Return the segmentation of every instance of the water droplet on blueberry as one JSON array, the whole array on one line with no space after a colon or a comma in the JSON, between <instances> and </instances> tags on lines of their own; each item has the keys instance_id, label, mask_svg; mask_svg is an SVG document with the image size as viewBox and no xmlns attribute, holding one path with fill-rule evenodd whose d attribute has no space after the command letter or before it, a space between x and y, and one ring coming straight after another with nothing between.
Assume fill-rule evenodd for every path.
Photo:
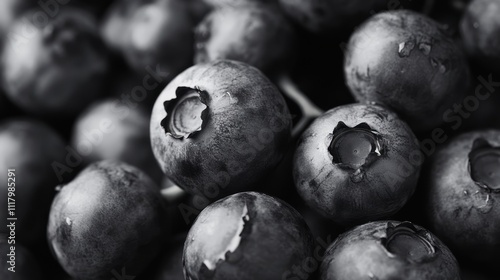
<instances>
[{"instance_id":1,"label":"water droplet on blueberry","mask_svg":"<svg viewBox=\"0 0 500 280\"><path fill-rule=\"evenodd\" d=\"M413 39L410 40L405 42L400 43L399 46L399 50L398 52L400 57L408 57L411 53L415 46L415 43Z\"/></svg>"}]
</instances>

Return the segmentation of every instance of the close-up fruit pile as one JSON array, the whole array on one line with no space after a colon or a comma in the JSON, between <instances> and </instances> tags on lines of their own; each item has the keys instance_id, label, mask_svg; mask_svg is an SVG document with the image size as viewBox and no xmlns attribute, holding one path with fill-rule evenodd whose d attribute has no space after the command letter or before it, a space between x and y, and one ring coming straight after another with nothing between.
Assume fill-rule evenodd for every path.
<instances>
[{"instance_id":1,"label":"close-up fruit pile","mask_svg":"<svg viewBox=\"0 0 500 280\"><path fill-rule=\"evenodd\" d=\"M362 280L475 280L500 280L500 34L500 0L105 0L0 0L0 257L0 280Z\"/></svg>"}]
</instances>

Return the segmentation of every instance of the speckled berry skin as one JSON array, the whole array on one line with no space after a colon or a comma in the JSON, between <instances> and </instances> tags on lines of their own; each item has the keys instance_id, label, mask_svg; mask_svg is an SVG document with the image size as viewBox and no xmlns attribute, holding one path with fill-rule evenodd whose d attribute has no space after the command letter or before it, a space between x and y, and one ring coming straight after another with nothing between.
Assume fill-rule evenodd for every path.
<instances>
[{"instance_id":1,"label":"speckled berry skin","mask_svg":"<svg viewBox=\"0 0 500 280\"><path fill-rule=\"evenodd\" d=\"M396 112L416 131L424 131L432 129L444 122L443 113L452 107L454 103L460 103L469 84L469 69L465 56L459 47L437 22L421 14L405 10L398 10L375 15L369 19L353 33L348 43L344 66L347 85L358 102L373 102L387 106Z\"/></svg>"},{"instance_id":2,"label":"speckled berry skin","mask_svg":"<svg viewBox=\"0 0 500 280\"><path fill-rule=\"evenodd\" d=\"M169 237L167 210L162 199L159 189L146 175L136 168L122 163L109 161L102 161L90 165L85 169L71 182L63 187L54 200L52 205L47 232L48 241L54 255L66 272L75 279L110 279L114 276L113 271L120 273L125 271L127 275L137 276L154 258L161 251L162 246Z\"/></svg>"},{"instance_id":3,"label":"speckled berry skin","mask_svg":"<svg viewBox=\"0 0 500 280\"><path fill-rule=\"evenodd\" d=\"M457 261L449 249L436 236L417 225L412 226L418 231L422 231L425 239L429 241L435 251L431 257L421 262L412 262L399 255L391 253L383 244L384 240L387 236L387 229L390 225L397 226L403 223L396 221L379 221L365 224L352 229L338 237L327 250L321 268L321 280L358 280L367 279L390 280L398 279L415 280L425 279L430 280L460 280L460 272Z\"/></svg>"},{"instance_id":4,"label":"speckled berry skin","mask_svg":"<svg viewBox=\"0 0 500 280\"><path fill-rule=\"evenodd\" d=\"M426 181L426 204L425 208L431 229L459 256L478 262L496 264L500 254L500 193L480 187L471 177L469 155L476 139L483 139L493 146L500 147L500 130L484 130L462 134L450 141L446 145L441 147L431 159L425 169Z\"/></svg>"},{"instance_id":5,"label":"speckled berry skin","mask_svg":"<svg viewBox=\"0 0 500 280\"><path fill-rule=\"evenodd\" d=\"M228 194L250 189L280 162L284 155L290 140L291 117L286 104L279 91L259 70L244 63L226 60L219 60L210 63L195 65L179 75L165 88L154 105L150 126L151 140L154 153L165 174L181 187L190 193L212 199ZM207 107L202 114L203 124L200 131L188 137L176 138L167 132L163 124L169 117L164 104L174 101L186 89L195 90L199 95L201 100Z\"/></svg>"},{"instance_id":6,"label":"speckled berry skin","mask_svg":"<svg viewBox=\"0 0 500 280\"><path fill-rule=\"evenodd\" d=\"M314 240L304 220L296 210L286 203L280 200L264 194L252 192L233 194L214 203L203 210L190 230L185 242L183 258L185 278L189 280L211 279L216 280L220 279L263 280L285 279L295 265L302 266L313 253Z\"/></svg>"},{"instance_id":7,"label":"speckled berry skin","mask_svg":"<svg viewBox=\"0 0 500 280\"><path fill-rule=\"evenodd\" d=\"M490 65L492 69L500 70L500 46L500 17L497 16L500 12L500 2L493 0L473 0L468 6L460 22L460 31L463 42L468 55L488 65Z\"/></svg>"},{"instance_id":8,"label":"speckled berry skin","mask_svg":"<svg viewBox=\"0 0 500 280\"><path fill-rule=\"evenodd\" d=\"M195 63L203 63L220 59L227 59L241 61L256 67L267 74L282 72L288 66L293 63L295 52L296 39L293 27L278 8L273 6L255 4L240 6L225 6L214 10L197 26L195 34L196 45L195 58Z\"/></svg>"},{"instance_id":9,"label":"speckled berry skin","mask_svg":"<svg viewBox=\"0 0 500 280\"><path fill-rule=\"evenodd\" d=\"M27 36L26 40L20 40L15 36L9 36L2 52L1 77L8 97L18 106L29 113L40 115L74 115L79 112L95 98L100 95L108 69L108 59L107 52L103 43L99 37L97 22L95 18L84 10L69 8L62 8L56 16L48 18L47 22L38 22L35 17L37 10L31 10L22 15L11 27L11 33L20 36ZM25 35L28 29L30 35Z\"/></svg>"},{"instance_id":10,"label":"speckled berry skin","mask_svg":"<svg viewBox=\"0 0 500 280\"><path fill-rule=\"evenodd\" d=\"M296 187L303 200L311 207L324 216L342 225L352 225L376 219L386 218L394 214L403 207L414 192L420 172L420 164L411 162L411 154L419 151L416 137L406 124L398 118L396 114L380 106L370 105L352 104L334 108L317 118L301 136L294 157L293 174ZM362 179L357 179L353 170L347 169L333 162L333 158L328 149L332 138L332 133L340 121L349 127L354 127L362 123L368 124L382 139L382 155L369 165L363 168Z\"/></svg>"},{"instance_id":11,"label":"speckled berry skin","mask_svg":"<svg viewBox=\"0 0 500 280\"><path fill-rule=\"evenodd\" d=\"M5 171L0 173L0 179L2 183L0 187L0 195L6 199L0 199L0 207L5 210L0 211L0 219L7 220L8 214L7 209L8 183L16 185L15 193L16 211L16 242L29 246L35 245L44 240L44 235L47 224L47 219L51 203L55 193L55 187L61 183L52 167L53 162L63 163L66 155L65 143L59 135L45 124L35 120L17 118L0 121L0 168ZM9 181L8 169L15 169L15 174ZM1 234L10 232L6 226L0 229Z\"/></svg>"}]
</instances>

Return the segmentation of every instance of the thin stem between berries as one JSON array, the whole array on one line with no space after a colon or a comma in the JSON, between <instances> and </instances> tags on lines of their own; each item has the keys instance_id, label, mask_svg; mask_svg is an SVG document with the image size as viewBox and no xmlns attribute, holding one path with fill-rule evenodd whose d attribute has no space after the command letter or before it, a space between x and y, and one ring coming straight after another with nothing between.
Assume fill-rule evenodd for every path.
<instances>
[{"instance_id":1,"label":"thin stem between berries","mask_svg":"<svg viewBox=\"0 0 500 280\"><path fill-rule=\"evenodd\" d=\"M176 185L161 190L161 194L164 199L169 203L172 205L177 203L184 198L187 194L185 191Z\"/></svg>"},{"instance_id":2,"label":"thin stem between berries","mask_svg":"<svg viewBox=\"0 0 500 280\"><path fill-rule=\"evenodd\" d=\"M292 130L292 137L295 138L299 136L307 127L310 122L317 117L321 116L325 112L318 107L303 93L302 93L288 75L283 75L278 78L277 82L284 94L298 105L302 113L302 117Z\"/></svg>"}]
</instances>

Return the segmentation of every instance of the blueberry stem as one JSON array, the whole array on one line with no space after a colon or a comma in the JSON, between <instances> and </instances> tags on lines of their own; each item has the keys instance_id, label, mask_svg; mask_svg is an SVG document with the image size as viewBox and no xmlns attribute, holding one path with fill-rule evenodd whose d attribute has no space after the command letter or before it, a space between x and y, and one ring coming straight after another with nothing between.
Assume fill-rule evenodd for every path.
<instances>
[{"instance_id":1,"label":"blueberry stem","mask_svg":"<svg viewBox=\"0 0 500 280\"><path fill-rule=\"evenodd\" d=\"M162 198L163 197L170 205L180 203L181 200L185 197L187 193L182 189L176 185L163 189L161 191Z\"/></svg>"},{"instance_id":2,"label":"blueberry stem","mask_svg":"<svg viewBox=\"0 0 500 280\"><path fill-rule=\"evenodd\" d=\"M304 93L302 93L288 75L283 75L278 78L277 82L279 86L282 90L285 95L298 105L301 111L302 115L301 119L297 123L294 127L292 131L292 137L297 138L307 127L312 120L322 115L324 111L316 106Z\"/></svg>"}]
</instances>

